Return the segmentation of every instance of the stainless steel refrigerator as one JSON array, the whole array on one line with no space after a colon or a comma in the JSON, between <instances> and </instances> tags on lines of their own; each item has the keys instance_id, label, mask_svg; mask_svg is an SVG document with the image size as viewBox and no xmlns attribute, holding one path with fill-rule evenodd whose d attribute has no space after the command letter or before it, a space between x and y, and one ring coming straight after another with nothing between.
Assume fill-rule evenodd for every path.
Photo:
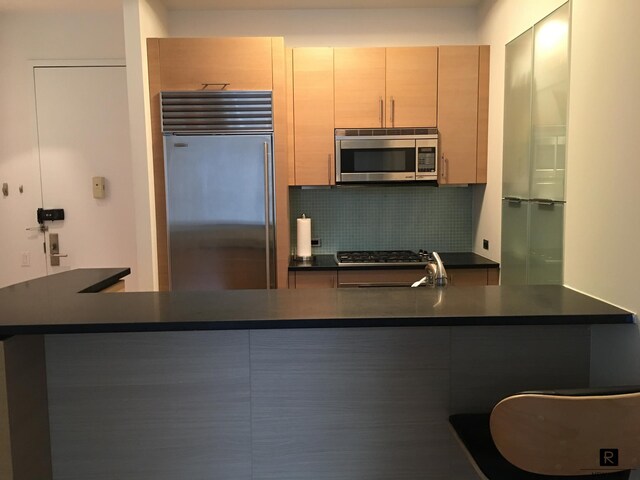
<instances>
[{"instance_id":1,"label":"stainless steel refrigerator","mask_svg":"<svg viewBox=\"0 0 640 480\"><path fill-rule=\"evenodd\" d=\"M273 138L271 117L271 92L163 92L161 96L164 140L170 287L174 291L232 289L253 289L272 288L275 284L275 244ZM268 94L268 103L263 97Z\"/></svg>"}]
</instances>

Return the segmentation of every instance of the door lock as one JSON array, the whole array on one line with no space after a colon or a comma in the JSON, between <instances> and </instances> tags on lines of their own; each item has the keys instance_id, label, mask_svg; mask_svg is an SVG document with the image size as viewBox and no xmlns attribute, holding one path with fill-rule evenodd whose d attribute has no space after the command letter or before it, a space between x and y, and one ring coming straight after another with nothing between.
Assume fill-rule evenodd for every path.
<instances>
[{"instance_id":1,"label":"door lock","mask_svg":"<svg viewBox=\"0 0 640 480\"><path fill-rule=\"evenodd\" d=\"M49 250L50 256L50 266L60 266L60 258L67 257L69 256L65 254L60 254L59 249L59 239L57 233L51 233L49 236L49 240L50 246Z\"/></svg>"}]
</instances>

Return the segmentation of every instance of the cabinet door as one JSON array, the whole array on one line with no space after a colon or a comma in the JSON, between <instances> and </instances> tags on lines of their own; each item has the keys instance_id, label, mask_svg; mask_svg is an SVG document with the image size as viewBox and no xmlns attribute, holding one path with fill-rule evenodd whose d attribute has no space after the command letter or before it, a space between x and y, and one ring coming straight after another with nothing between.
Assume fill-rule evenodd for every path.
<instances>
[{"instance_id":1,"label":"cabinet door","mask_svg":"<svg viewBox=\"0 0 640 480\"><path fill-rule=\"evenodd\" d=\"M451 269L447 270L447 273L449 281L449 285L454 286L483 286L488 284L488 276L487 269L483 268L478 268L474 269Z\"/></svg>"},{"instance_id":2,"label":"cabinet door","mask_svg":"<svg viewBox=\"0 0 640 480\"><path fill-rule=\"evenodd\" d=\"M503 200L502 207L501 266L501 276L500 281L502 285L524 285L528 283L528 267L529 241L529 202L522 202Z\"/></svg>"},{"instance_id":3,"label":"cabinet door","mask_svg":"<svg viewBox=\"0 0 640 480\"><path fill-rule=\"evenodd\" d=\"M295 176L295 185L330 185L335 183L333 155L334 147L334 102L333 79L333 48L295 48L293 52L293 81L294 125L295 144L294 148Z\"/></svg>"},{"instance_id":4,"label":"cabinet door","mask_svg":"<svg viewBox=\"0 0 640 480\"><path fill-rule=\"evenodd\" d=\"M209 89L221 89L223 84L228 84L226 90L272 90L272 45L271 38L263 37L244 38L164 38L158 40L161 90L199 90L206 83L212 84Z\"/></svg>"},{"instance_id":5,"label":"cabinet door","mask_svg":"<svg viewBox=\"0 0 640 480\"><path fill-rule=\"evenodd\" d=\"M503 197L515 197L524 199L531 198L529 189L530 173L531 133L531 94L533 74L532 69L533 30L529 29L505 46L505 89L504 112L503 159L503 174L502 193Z\"/></svg>"},{"instance_id":6,"label":"cabinet door","mask_svg":"<svg viewBox=\"0 0 640 480\"><path fill-rule=\"evenodd\" d=\"M434 47L397 47L386 49L386 127L436 127L438 48Z\"/></svg>"},{"instance_id":7,"label":"cabinet door","mask_svg":"<svg viewBox=\"0 0 640 480\"><path fill-rule=\"evenodd\" d=\"M335 48L334 53L335 117L335 128L377 128L384 126L385 69L385 48Z\"/></svg>"},{"instance_id":8,"label":"cabinet door","mask_svg":"<svg viewBox=\"0 0 640 480\"><path fill-rule=\"evenodd\" d=\"M554 203L550 204L532 201L530 207L528 274L527 283L535 285L542 284L561 285L563 281L563 245L564 203Z\"/></svg>"},{"instance_id":9,"label":"cabinet door","mask_svg":"<svg viewBox=\"0 0 640 480\"><path fill-rule=\"evenodd\" d=\"M333 269L328 271L313 271L305 272L301 271L291 272L296 282L292 284L290 274L290 283L289 288L301 289L302 288L335 288L337 284L337 272Z\"/></svg>"},{"instance_id":10,"label":"cabinet door","mask_svg":"<svg viewBox=\"0 0 640 480\"><path fill-rule=\"evenodd\" d=\"M438 125L440 144L439 184L459 184L476 183L476 163L477 157L479 53L479 46L440 46L439 51L438 80Z\"/></svg>"}]
</instances>

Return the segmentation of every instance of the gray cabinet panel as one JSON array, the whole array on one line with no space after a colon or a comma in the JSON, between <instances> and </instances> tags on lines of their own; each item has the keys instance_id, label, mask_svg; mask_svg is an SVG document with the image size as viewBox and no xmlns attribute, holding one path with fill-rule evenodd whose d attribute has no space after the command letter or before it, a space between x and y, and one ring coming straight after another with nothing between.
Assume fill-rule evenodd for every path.
<instances>
[{"instance_id":1,"label":"gray cabinet panel","mask_svg":"<svg viewBox=\"0 0 640 480\"><path fill-rule=\"evenodd\" d=\"M179 333L99 334L49 336L46 340L50 416L54 478L58 480L97 480L128 479L143 480L212 479L251 479L250 406L250 382L248 358L248 332L184 332Z\"/></svg>"},{"instance_id":2,"label":"gray cabinet panel","mask_svg":"<svg viewBox=\"0 0 640 480\"><path fill-rule=\"evenodd\" d=\"M447 428L449 375L449 329L436 327L425 329L363 329L251 331L252 373L254 479L383 479L449 479L449 461L450 433Z\"/></svg>"},{"instance_id":3,"label":"gray cabinet panel","mask_svg":"<svg viewBox=\"0 0 640 480\"><path fill-rule=\"evenodd\" d=\"M451 339L451 413L489 412L498 401L511 394L525 390L564 388L579 388L589 386L590 331L588 326L525 326L497 327L476 327L452 328Z\"/></svg>"}]
</instances>

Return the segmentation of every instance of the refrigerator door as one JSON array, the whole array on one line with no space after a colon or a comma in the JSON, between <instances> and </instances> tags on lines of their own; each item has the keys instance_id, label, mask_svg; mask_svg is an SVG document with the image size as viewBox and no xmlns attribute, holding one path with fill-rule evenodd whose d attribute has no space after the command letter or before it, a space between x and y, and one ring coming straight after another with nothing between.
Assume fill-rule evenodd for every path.
<instances>
[{"instance_id":1,"label":"refrigerator door","mask_svg":"<svg viewBox=\"0 0 640 480\"><path fill-rule=\"evenodd\" d=\"M260 289L274 287L275 272L272 135L178 135L164 137L170 284L173 291L233 289Z\"/></svg>"}]
</instances>

